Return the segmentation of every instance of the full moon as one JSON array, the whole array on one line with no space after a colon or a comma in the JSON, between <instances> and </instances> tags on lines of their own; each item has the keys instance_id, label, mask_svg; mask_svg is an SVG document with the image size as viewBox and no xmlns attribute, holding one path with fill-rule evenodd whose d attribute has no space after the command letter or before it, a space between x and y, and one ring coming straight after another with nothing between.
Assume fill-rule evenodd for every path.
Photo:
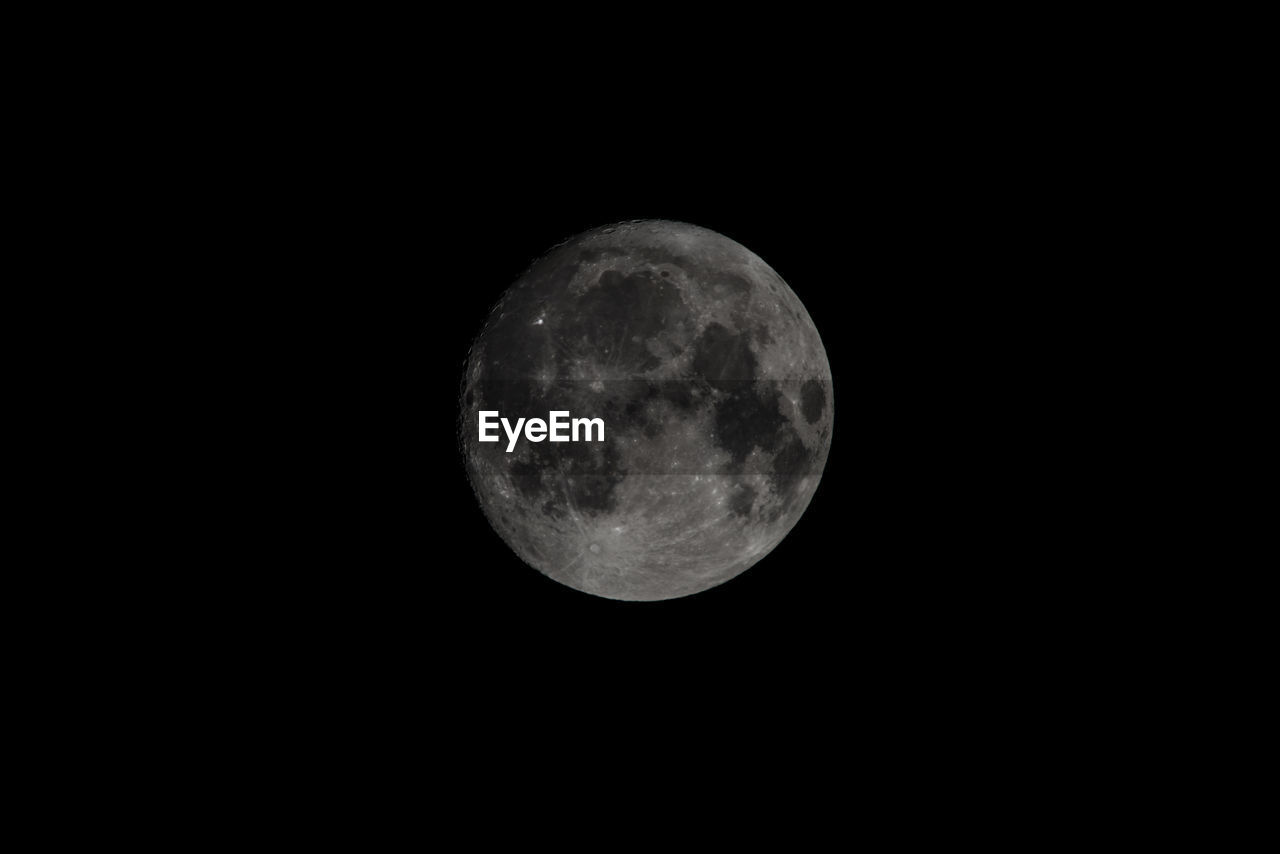
<instances>
[{"instance_id":1,"label":"full moon","mask_svg":"<svg viewBox=\"0 0 1280 854\"><path fill-rule=\"evenodd\" d=\"M619 600L655 601L687 596L728 581L760 561L788 534L811 502L828 456L833 424L832 381L827 357L815 325L796 294L768 264L743 246L709 229L671 221L641 220L595 228L553 247L502 295L471 349L462 386L459 436L469 478L488 522L522 560L554 580L586 593ZM515 441L479 442L480 411L499 412L504 419L542 418L555 410L604 421L603 441ZM777 566L770 571L797 572L803 567Z\"/></svg>"}]
</instances>

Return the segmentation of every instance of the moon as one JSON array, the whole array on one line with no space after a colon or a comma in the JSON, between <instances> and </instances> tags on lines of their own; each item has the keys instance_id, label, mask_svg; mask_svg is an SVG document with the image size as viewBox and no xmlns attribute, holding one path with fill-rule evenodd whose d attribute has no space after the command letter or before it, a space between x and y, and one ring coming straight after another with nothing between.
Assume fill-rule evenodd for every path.
<instances>
[{"instance_id":1,"label":"moon","mask_svg":"<svg viewBox=\"0 0 1280 854\"><path fill-rule=\"evenodd\" d=\"M723 235L694 225L660 220L636 220L596 228L561 242L531 266L495 305L469 354L461 392L459 438L468 476L482 510L496 532L524 562L562 584L590 594L618 600L655 601L688 596L728 581L763 559L792 530L815 494L831 445L834 396L829 363L817 329L795 292L760 257ZM510 452L504 432L497 443L478 441L478 412L497 411L514 425L517 418L546 418L553 409L605 422L604 441L530 442L522 436ZM778 567L772 571L804 572L804 567Z\"/></svg>"}]
</instances>

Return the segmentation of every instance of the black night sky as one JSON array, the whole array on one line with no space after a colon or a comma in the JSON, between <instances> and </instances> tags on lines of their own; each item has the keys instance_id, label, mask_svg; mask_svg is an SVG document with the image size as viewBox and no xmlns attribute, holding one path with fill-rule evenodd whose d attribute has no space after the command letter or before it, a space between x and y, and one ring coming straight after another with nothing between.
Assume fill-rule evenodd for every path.
<instances>
[{"instance_id":1,"label":"black night sky","mask_svg":"<svg viewBox=\"0 0 1280 854\"><path fill-rule=\"evenodd\" d=\"M963 208L974 192L962 174L931 161L912 140L888 136L868 143L836 123L823 127L638 140L614 146L567 135L521 146L519 128L477 139L444 134L431 154L398 141L315 199L319 215L335 217L299 248L323 258L306 304L322 303L307 331L327 361L323 383L331 383L333 461L316 470L328 508L313 523L321 565L318 602L342 601L350 628L400 666L414 648L442 667L555 667L616 672L615 659L745 667L764 661L834 672L848 663L893 657L966 626L966 603L980 603L1002 583L980 569L1000 520L979 514L983 458L969 452L977 401L964 359L983 341L967 336L965 316L982 309L968 286L981 266ZM489 526L468 484L455 437L459 385L469 346L497 298L544 250L572 235L607 222L649 218L691 222L724 234L762 256L802 300L822 337L833 374L835 419L830 455L818 491L794 529L767 557L732 581L688 598L631 604L590 596L556 583L521 562Z\"/></svg>"}]
</instances>

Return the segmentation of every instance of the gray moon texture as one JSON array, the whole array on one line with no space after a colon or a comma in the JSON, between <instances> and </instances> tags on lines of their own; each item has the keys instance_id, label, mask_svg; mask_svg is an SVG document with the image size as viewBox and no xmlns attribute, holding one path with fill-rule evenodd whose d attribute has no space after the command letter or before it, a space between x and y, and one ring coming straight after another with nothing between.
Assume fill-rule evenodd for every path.
<instances>
[{"instance_id":1,"label":"gray moon texture","mask_svg":"<svg viewBox=\"0 0 1280 854\"><path fill-rule=\"evenodd\" d=\"M639 220L595 228L551 248L504 293L469 352L461 395L459 437L470 482L490 525L524 562L562 584L590 594L620 600L654 601L688 596L728 581L763 559L793 529L814 496L828 456L833 425L833 389L828 359L816 327L796 294L764 260L733 240L705 228L671 221ZM505 418L547 418L550 410L568 410L573 418L601 418L605 425L604 442L531 442L522 436L511 453L503 429L499 443L478 442L478 413L495 409ZM804 565L780 565L767 571L805 572Z\"/></svg>"}]
</instances>

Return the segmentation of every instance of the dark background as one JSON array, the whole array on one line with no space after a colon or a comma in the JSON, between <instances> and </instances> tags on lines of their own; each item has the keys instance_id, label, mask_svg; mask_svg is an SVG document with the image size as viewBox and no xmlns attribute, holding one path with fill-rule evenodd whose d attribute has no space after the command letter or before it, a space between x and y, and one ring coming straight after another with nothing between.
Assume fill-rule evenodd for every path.
<instances>
[{"instance_id":1,"label":"dark background","mask_svg":"<svg viewBox=\"0 0 1280 854\"><path fill-rule=\"evenodd\" d=\"M1009 526L1019 486L993 482L991 443L1007 452L1021 436L1020 422L992 414L1023 386L1004 335L1011 274L1025 272L1012 238L1028 233L1008 188L997 191L977 154L917 124L852 122L848 115L744 114L723 103L715 112L669 111L665 119L533 120L495 107L482 121L385 120L371 140L341 152L343 165L316 182L326 159L279 159L289 173L278 186L293 221L265 241L287 236L289 298L265 314L290 330L284 367L269 385L271 401L295 417L270 447L297 503L267 525L288 519L289 537L277 547L288 568L266 581L264 615L287 609L299 632L332 652L333 665L378 675L427 669L452 685L519 684L557 674L577 690L601 680L635 688L665 680L694 689L720 679L751 692L797 681L830 692L855 673L884 685L925 673L966 680L965 662L1012 654L1018 633L1038 619L1043 589L1008 568L1026 557L1022 532ZM501 292L553 244L596 225L633 218L669 218L709 227L745 245L771 265L802 299L824 341L833 374L835 421L830 457L814 499L791 533L764 560L726 584L690 597L657 603L616 602L570 590L523 564L489 527L466 480L455 437L459 385L468 348Z\"/></svg>"},{"instance_id":2,"label":"dark background","mask_svg":"<svg viewBox=\"0 0 1280 854\"><path fill-rule=\"evenodd\" d=\"M944 90L943 77L903 98L874 84L831 89L820 103L729 83L643 87L601 99L564 91L507 101L471 96L466 110L441 102L448 81L414 97L377 98L376 86L348 92L340 110L327 89L299 119L289 98L262 104L263 122L216 139L193 197L213 199L197 245L179 260L213 271L190 316L214 318L207 352L219 407L201 398L189 418L210 430L210 505L197 511L199 531L173 540L202 557L194 574L180 560L147 595L163 597L166 629L141 638L147 648L176 648L173 671L229 690L197 699L230 718L266 708L286 734L325 722L302 748L321 763L333 732L428 768L434 750L535 746L600 754L674 731L754 763L763 735L786 755L839 756L848 768L869 748L895 759L903 745L972 745L971 726L1001 728L1039 703L1062 704L1055 685L1083 669L1066 657L1093 629L1091 612L1068 613L1073 596L1106 601L1106 582L1072 565L1071 532L1095 521L1088 505L1048 506L1045 492L1063 494L1042 429L1069 414L1032 404L1037 392L1057 390L1032 342L1080 292L1063 277L1070 240L1050 246L1039 200L1057 198L1052 163L1035 161L1022 120L1001 127ZM520 562L489 526L467 482L455 435L459 385L468 348L497 297L548 247L587 228L634 217L679 219L718 231L757 253L787 281L814 319L832 366L835 418L830 458L809 508L776 549L736 579L691 597L656 603L618 603L567 589ZM171 638L196 636L193 653Z\"/></svg>"},{"instance_id":3,"label":"dark background","mask_svg":"<svg viewBox=\"0 0 1280 854\"><path fill-rule=\"evenodd\" d=\"M1113 314L1106 267L1071 268L1084 249L1127 233L1095 224L1112 197L1088 186L1089 150L1109 152L1113 133L1078 134L1045 85L1016 62L992 62L985 78L976 55L922 64L916 50L874 52L882 32L816 23L846 45L795 44L828 67L791 63L767 38L697 76L685 65L701 48L675 28L641 54L581 43L557 50L530 38L537 55L510 68L437 50L457 33L413 30L410 50L370 38L370 60L350 55L346 39L315 42L332 63L283 61L278 77L250 73L241 92L212 87L226 112L185 90L172 101L194 105L189 122L176 126L168 104L148 105L162 129L136 142L145 161L169 157L146 204L163 229L132 229L138 259L156 254L163 286L138 311L176 340L207 326L196 367L158 346L146 358L177 365L171 389L194 390L194 403L138 430L201 438L160 459L176 488L154 490L172 516L133 515L128 529L160 544L161 569L127 590L141 614L103 606L111 630L136 634L138 652L107 661L108 682L133 661L162 661L143 675L161 701L140 710L112 684L85 705L120 704L146 727L195 709L209 720L180 733L221 753L249 750L236 785L269 757L292 744L297 768L333 772L343 753L386 760L415 802L425 780L485 805L516 763L534 777L516 791L546 790L558 760L576 751L629 771L655 749L663 795L685 784L674 803L703 802L707 765L733 774L776 758L811 761L812 769L767 778L767 791L813 780L831 802L807 797L806 810L845 815L863 801L845 783L894 794L894 778L963 794L997 742L1041 772L1040 744L1079 744L1080 722L1111 720L1113 701L1072 694L1072 682L1098 682L1087 649L1116 590L1107 562L1136 557L1074 544L1080 534L1126 522L1065 488L1073 438L1108 434L1107 411L1083 419L1060 401L1079 386L1054 374L1052 356L1075 360L1094 344L1087 324L1039 348L1059 317ZM499 293L551 244L601 223L646 216L686 220L724 233L765 258L800 296L821 333L833 369L835 420L830 460L812 503L791 534L759 564L721 587L668 603L617 603L568 590L520 563L490 529L468 488L454 438L458 384L467 347ZM520 92L525 73L555 54L576 68ZM107 552L89 568L112 587L132 551ZM589 768L556 793L609 790ZM1117 666L1117 682L1143 672L1150 657L1141 649ZM662 764L672 733L691 742L684 762ZM449 750L462 755L472 778L439 769ZM208 72L220 82L238 58L220 51ZM512 763L529 746L546 747L549 757ZM381 773L343 775L356 788L375 783ZM1073 77L1082 60L1074 46L1062 72ZM708 743L732 761L706 763Z\"/></svg>"}]
</instances>

